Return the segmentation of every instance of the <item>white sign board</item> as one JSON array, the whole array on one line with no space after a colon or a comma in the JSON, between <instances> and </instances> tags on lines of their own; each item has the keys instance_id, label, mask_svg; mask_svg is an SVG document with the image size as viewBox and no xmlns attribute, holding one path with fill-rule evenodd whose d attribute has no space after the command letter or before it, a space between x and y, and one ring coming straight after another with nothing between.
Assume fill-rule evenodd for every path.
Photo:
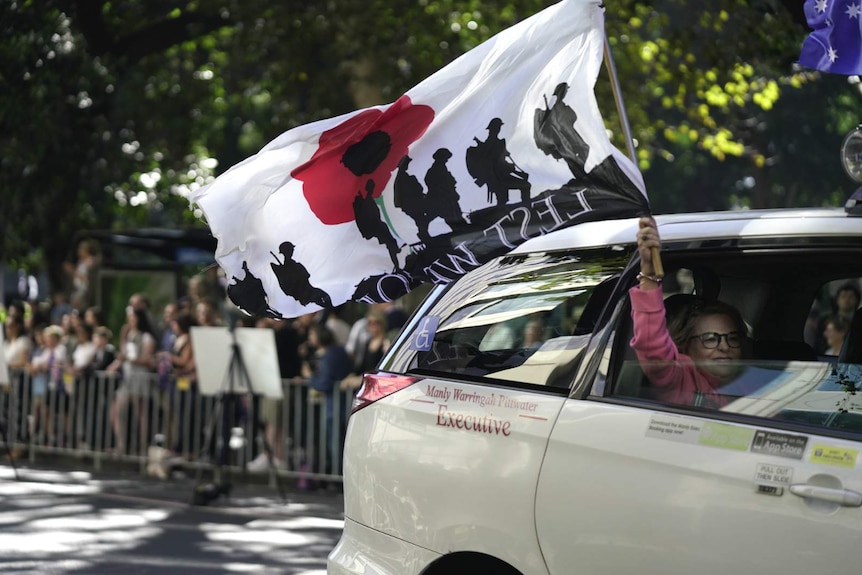
<instances>
[{"instance_id":1,"label":"white sign board","mask_svg":"<svg viewBox=\"0 0 862 575\"><path fill-rule=\"evenodd\" d=\"M225 327L207 327L193 326L190 332L195 361L199 391L203 395L218 395L222 393L253 394L274 398L283 398L280 372L275 343L274 330L266 328L235 328L233 334ZM240 369L244 365L245 371Z\"/></svg>"}]
</instances>

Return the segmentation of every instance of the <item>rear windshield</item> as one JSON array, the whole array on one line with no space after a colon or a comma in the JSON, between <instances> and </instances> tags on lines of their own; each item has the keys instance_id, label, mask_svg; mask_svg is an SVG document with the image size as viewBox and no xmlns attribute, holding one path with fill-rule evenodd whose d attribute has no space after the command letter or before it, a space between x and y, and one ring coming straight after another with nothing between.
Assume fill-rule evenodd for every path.
<instances>
[{"instance_id":1,"label":"rear windshield","mask_svg":"<svg viewBox=\"0 0 862 575\"><path fill-rule=\"evenodd\" d=\"M631 247L616 246L601 249L505 256L491 262L460 279L439 297L394 355L388 369L443 377L468 376L543 386L569 387L574 371L601 312L620 274L632 256Z\"/></svg>"}]
</instances>

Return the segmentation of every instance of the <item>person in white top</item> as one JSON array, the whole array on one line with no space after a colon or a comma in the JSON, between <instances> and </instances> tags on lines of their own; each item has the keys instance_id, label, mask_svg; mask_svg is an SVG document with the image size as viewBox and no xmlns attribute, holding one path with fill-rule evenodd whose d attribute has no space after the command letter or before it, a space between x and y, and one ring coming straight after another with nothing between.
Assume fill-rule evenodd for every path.
<instances>
[{"instance_id":1,"label":"person in white top","mask_svg":"<svg viewBox=\"0 0 862 575\"><path fill-rule=\"evenodd\" d=\"M5 325L4 352L4 356L7 367L12 370L25 368L29 364L29 360L32 347L32 343L26 332L23 320L20 316L10 314L6 319Z\"/></svg>"},{"instance_id":2,"label":"person in white top","mask_svg":"<svg viewBox=\"0 0 862 575\"><path fill-rule=\"evenodd\" d=\"M125 413L127 405L131 401L139 425L138 450L143 453L149 443L147 415L145 409L148 399L153 392L151 387L154 381L156 342L152 326L145 311L128 306L126 317L126 323L123 327L120 345L116 359L106 370L110 373L122 372L122 382L116 393L110 416L115 436L117 452L124 452L127 444L126 437Z\"/></svg>"},{"instance_id":3,"label":"person in white top","mask_svg":"<svg viewBox=\"0 0 862 575\"><path fill-rule=\"evenodd\" d=\"M76 342L72 354L72 373L77 378L83 376L94 361L97 349L96 344L93 340L93 332L94 328L90 325L80 321L76 327Z\"/></svg>"}]
</instances>

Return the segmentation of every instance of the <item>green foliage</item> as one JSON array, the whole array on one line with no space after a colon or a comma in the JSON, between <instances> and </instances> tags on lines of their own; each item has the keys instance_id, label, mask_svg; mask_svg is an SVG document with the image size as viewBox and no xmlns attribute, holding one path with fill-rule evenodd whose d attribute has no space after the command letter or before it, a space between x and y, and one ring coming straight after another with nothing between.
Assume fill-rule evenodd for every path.
<instances>
[{"instance_id":1,"label":"green foliage","mask_svg":"<svg viewBox=\"0 0 862 575\"><path fill-rule=\"evenodd\" d=\"M659 0L651 3L617 2L607 16L608 36L617 65L634 137L638 142L638 162L645 176L654 212L805 205L841 205L851 189L838 164L838 149L844 133L858 121L852 110L859 107L859 89L842 78L796 69L794 63L808 29L792 20L791 14L776 2L763 1L719 0L694 4L680 0ZM607 82L599 83L597 93L609 101ZM616 117L614 111L605 114L606 121ZM617 130L615 143L624 145Z\"/></svg>"},{"instance_id":2,"label":"green foliage","mask_svg":"<svg viewBox=\"0 0 862 575\"><path fill-rule=\"evenodd\" d=\"M286 129L365 106L389 102L430 74L499 31L554 2L535 0L354 0L263 2L259 0L129 0L122 2L55 0L36 2L11 0L0 4L0 125L0 191L2 195L0 259L34 266L43 258L55 282L60 282L59 263L74 254L70 239L81 228L200 225L186 199L188 192L248 156ZM790 205L840 205L850 190L837 162L841 136L858 122L859 89L844 79L797 70L792 66L807 31L776 1L711 0L707 2L619 0L606 4L606 25L638 154L655 212ZM626 149L608 80L601 77L596 92L616 145Z\"/></svg>"}]
</instances>

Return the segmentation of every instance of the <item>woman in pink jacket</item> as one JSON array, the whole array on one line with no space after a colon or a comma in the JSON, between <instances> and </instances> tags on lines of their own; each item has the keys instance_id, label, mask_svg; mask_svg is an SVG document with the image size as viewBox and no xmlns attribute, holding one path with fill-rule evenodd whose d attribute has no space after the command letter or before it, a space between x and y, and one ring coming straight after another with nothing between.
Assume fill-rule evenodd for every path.
<instances>
[{"instance_id":1,"label":"woman in pink jacket","mask_svg":"<svg viewBox=\"0 0 862 575\"><path fill-rule=\"evenodd\" d=\"M720 388L734 379L740 370L736 361L742 358L746 331L745 323L737 309L723 302L696 300L682 316L673 320L669 329L666 319L660 278L656 277L650 249L661 247L661 240L653 217L641 217L637 240L642 269L638 275L639 284L630 289L634 335L630 343L650 383L655 399L671 403L716 408L726 405L731 399L721 394Z\"/></svg>"}]
</instances>

